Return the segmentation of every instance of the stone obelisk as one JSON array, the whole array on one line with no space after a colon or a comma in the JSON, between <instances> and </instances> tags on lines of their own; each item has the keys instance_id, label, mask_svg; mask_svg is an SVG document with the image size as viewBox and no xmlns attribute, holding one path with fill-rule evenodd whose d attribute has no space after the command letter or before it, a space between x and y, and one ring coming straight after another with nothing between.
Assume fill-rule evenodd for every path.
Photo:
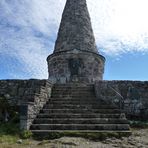
<instances>
[{"instance_id":1,"label":"stone obelisk","mask_svg":"<svg viewBox=\"0 0 148 148\"><path fill-rule=\"evenodd\" d=\"M97 80L102 80L103 78L104 68L105 58L101 55L99 53L97 49L93 32L89 14L86 2L86 0L67 0L62 17L57 39L55 45L54 51L53 54L49 55L47 59L48 64L49 80L54 83L69 83L76 82L93 83Z\"/></svg>"}]
</instances>

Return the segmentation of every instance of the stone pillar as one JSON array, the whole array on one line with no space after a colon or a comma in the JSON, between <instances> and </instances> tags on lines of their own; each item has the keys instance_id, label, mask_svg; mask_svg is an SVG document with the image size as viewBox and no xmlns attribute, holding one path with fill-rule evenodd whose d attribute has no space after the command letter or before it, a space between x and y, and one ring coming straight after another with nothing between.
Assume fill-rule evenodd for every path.
<instances>
[{"instance_id":1,"label":"stone pillar","mask_svg":"<svg viewBox=\"0 0 148 148\"><path fill-rule=\"evenodd\" d=\"M20 129L23 130L29 130L30 126L31 125L33 120L34 120L34 118L33 109L32 111L34 103L28 102L29 103L24 103L23 105L23 102L20 106Z\"/></svg>"}]
</instances>

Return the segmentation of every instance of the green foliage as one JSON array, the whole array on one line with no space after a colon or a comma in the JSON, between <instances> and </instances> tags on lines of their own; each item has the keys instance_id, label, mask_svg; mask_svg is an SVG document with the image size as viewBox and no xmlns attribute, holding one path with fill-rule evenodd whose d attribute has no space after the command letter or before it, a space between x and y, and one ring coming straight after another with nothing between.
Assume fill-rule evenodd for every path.
<instances>
[{"instance_id":1,"label":"green foliage","mask_svg":"<svg viewBox=\"0 0 148 148\"><path fill-rule=\"evenodd\" d=\"M148 121L130 121L130 126L134 128L148 128Z\"/></svg>"},{"instance_id":2,"label":"green foliage","mask_svg":"<svg viewBox=\"0 0 148 148\"><path fill-rule=\"evenodd\" d=\"M18 123L19 121L18 107L16 106L10 106L10 105L7 99L3 96L4 97L0 96L0 122L5 122L5 114L6 116L5 112L6 113L9 115L7 119L10 121L8 122Z\"/></svg>"},{"instance_id":3,"label":"green foliage","mask_svg":"<svg viewBox=\"0 0 148 148\"><path fill-rule=\"evenodd\" d=\"M14 144L16 143L19 138L18 136L12 135L0 135L0 143Z\"/></svg>"},{"instance_id":4,"label":"green foliage","mask_svg":"<svg viewBox=\"0 0 148 148\"><path fill-rule=\"evenodd\" d=\"M0 143L5 143L12 144L16 143L17 139L18 141L19 133L19 124L14 123L10 122L12 123L8 122L10 123L4 123L0 124Z\"/></svg>"},{"instance_id":5,"label":"green foliage","mask_svg":"<svg viewBox=\"0 0 148 148\"><path fill-rule=\"evenodd\" d=\"M28 130L23 130L25 131L22 131L20 135L22 137L20 138L27 139L31 138L33 134L32 133L32 132Z\"/></svg>"},{"instance_id":6,"label":"green foliage","mask_svg":"<svg viewBox=\"0 0 148 148\"><path fill-rule=\"evenodd\" d=\"M0 108L2 109L9 108L9 105L7 99L4 97L0 97Z\"/></svg>"},{"instance_id":7,"label":"green foliage","mask_svg":"<svg viewBox=\"0 0 148 148\"><path fill-rule=\"evenodd\" d=\"M15 124L15 123L10 122L8 123L4 123L0 124L0 135L15 135L19 133L19 124Z\"/></svg>"},{"instance_id":8,"label":"green foliage","mask_svg":"<svg viewBox=\"0 0 148 148\"><path fill-rule=\"evenodd\" d=\"M19 128L19 115L17 105L16 107L14 106L10 106L7 99L4 97L0 97L0 112L2 116L0 118L0 139L2 139L2 140L7 142L7 138L8 136L8 140L10 143L16 140L16 136L18 138L20 137L26 139L30 138L32 135L33 134L29 131L23 131L21 132ZM6 110L9 115L8 122L5 121L3 116L6 114L3 114Z\"/></svg>"}]
</instances>

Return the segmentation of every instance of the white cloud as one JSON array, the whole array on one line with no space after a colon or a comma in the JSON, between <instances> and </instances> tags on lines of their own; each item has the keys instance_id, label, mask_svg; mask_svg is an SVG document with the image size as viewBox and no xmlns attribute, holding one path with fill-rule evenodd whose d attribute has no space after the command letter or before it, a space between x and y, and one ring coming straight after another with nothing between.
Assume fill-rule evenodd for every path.
<instances>
[{"instance_id":1,"label":"white cloud","mask_svg":"<svg viewBox=\"0 0 148 148\"><path fill-rule=\"evenodd\" d=\"M20 67L20 70L25 72L31 75L36 78L47 78L47 64L46 59L53 49L55 36L60 20L62 10L64 6L63 0L56 3L51 0L44 0L40 1L32 0L26 0L22 1L18 0L9 1L5 0L0 0L0 35L1 33L0 40L0 55L5 55L6 58L11 56L11 57L15 58L23 64L23 67ZM21 78L21 76L16 74L14 68L17 63L12 63L9 66L12 74L12 78Z\"/></svg>"},{"instance_id":2,"label":"white cloud","mask_svg":"<svg viewBox=\"0 0 148 148\"><path fill-rule=\"evenodd\" d=\"M103 52L110 55L119 55L123 53L130 52L143 52L147 53L148 51L148 22L147 17L148 11L147 7L148 5L148 1L146 0L99 0L94 1L88 0L88 6L91 14L92 22L97 43L98 47L99 47L103 48Z\"/></svg>"},{"instance_id":3,"label":"white cloud","mask_svg":"<svg viewBox=\"0 0 148 148\"><path fill-rule=\"evenodd\" d=\"M55 0L57 1L49 0L12 0L14 1L6 0L0 0L0 56L2 52L3 54L15 57L18 60L24 65L23 70L29 73L36 78L47 78L47 68L46 57L52 52L57 31L59 26L60 20L65 3L66 0ZM148 53L148 19L147 21L148 8L147 10L148 1L146 0L87 0L90 13L91 14L92 22L98 48L106 54L110 55L114 55L118 56L124 53L131 52L137 52ZM12 68L11 70L14 75L13 78L17 78L18 76Z\"/></svg>"}]
</instances>

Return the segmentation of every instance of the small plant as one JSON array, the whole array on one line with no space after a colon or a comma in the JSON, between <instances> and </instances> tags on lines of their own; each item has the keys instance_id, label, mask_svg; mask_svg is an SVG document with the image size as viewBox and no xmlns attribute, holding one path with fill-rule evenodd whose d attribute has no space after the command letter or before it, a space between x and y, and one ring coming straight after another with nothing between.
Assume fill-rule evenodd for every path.
<instances>
[{"instance_id":1,"label":"small plant","mask_svg":"<svg viewBox=\"0 0 148 148\"><path fill-rule=\"evenodd\" d=\"M28 130L23 130L25 131L22 131L20 136L22 137L20 138L27 139L31 138L33 134L32 133L32 132Z\"/></svg>"},{"instance_id":2,"label":"small plant","mask_svg":"<svg viewBox=\"0 0 148 148\"><path fill-rule=\"evenodd\" d=\"M148 121L130 121L130 126L134 128L148 128Z\"/></svg>"},{"instance_id":3,"label":"small plant","mask_svg":"<svg viewBox=\"0 0 148 148\"><path fill-rule=\"evenodd\" d=\"M8 101L4 96L0 96L0 122L5 122L18 123L19 121L19 119L18 106L11 106Z\"/></svg>"},{"instance_id":4,"label":"small plant","mask_svg":"<svg viewBox=\"0 0 148 148\"><path fill-rule=\"evenodd\" d=\"M11 135L0 135L0 143L14 144L16 143L19 137L17 136L12 135L14 136ZM0 147L1 147L1 146L0 145Z\"/></svg>"},{"instance_id":5,"label":"small plant","mask_svg":"<svg viewBox=\"0 0 148 148\"><path fill-rule=\"evenodd\" d=\"M19 133L19 124L13 123L9 122L11 123L4 123L0 124L0 135L15 135Z\"/></svg>"}]
</instances>

